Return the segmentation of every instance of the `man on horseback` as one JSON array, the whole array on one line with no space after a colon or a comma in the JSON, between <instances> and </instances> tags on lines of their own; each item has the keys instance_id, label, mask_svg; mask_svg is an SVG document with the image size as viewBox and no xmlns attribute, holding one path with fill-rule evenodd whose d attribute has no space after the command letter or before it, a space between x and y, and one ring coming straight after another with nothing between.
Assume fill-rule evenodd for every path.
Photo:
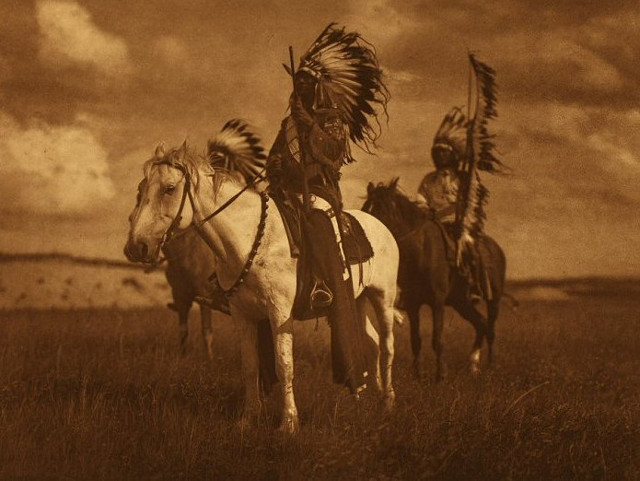
<instances>
[{"instance_id":1,"label":"man on horseback","mask_svg":"<svg viewBox=\"0 0 640 481\"><path fill-rule=\"evenodd\" d=\"M485 214L484 207L487 201L488 191L482 183L478 174L480 170L496 173L503 172L503 164L493 154L493 137L488 130L488 121L496 117L494 85L495 71L469 54L473 80L470 84L469 99L475 103L467 118L459 107L453 108L444 118L435 136L431 152L436 171L426 175L418 188L417 201L430 212L434 219L442 224L455 243L455 263L460 273L468 281L471 296L490 300L492 295L486 269L488 262L483 243Z\"/></svg>"},{"instance_id":2,"label":"man on horseback","mask_svg":"<svg viewBox=\"0 0 640 481\"><path fill-rule=\"evenodd\" d=\"M267 175L272 196L290 206L296 206L300 212L305 244L315 281L310 298L311 309L328 308L328 315L331 323L332 355L335 382L347 385L354 394L365 387L366 364L362 350L365 342L364 325L358 320L350 269L342 244L342 233L345 229L342 200L339 184L341 166L354 161L349 146L349 139L368 150L369 144L374 144L378 134L370 122L377 117L376 104L381 105L385 112L388 95L374 51L356 32L349 33L331 23L302 57L298 70L287 68L294 81L294 91L290 100L291 115L285 118L267 160Z\"/></svg>"},{"instance_id":3,"label":"man on horseback","mask_svg":"<svg viewBox=\"0 0 640 481\"><path fill-rule=\"evenodd\" d=\"M432 160L436 170L425 175L418 188L416 200L420 206L428 211L431 218L442 225L449 239L450 252L455 250L454 242L461 234L467 265L459 266L461 272L468 281L470 286L470 294L472 298L481 297L481 263L476 246L476 240L466 231L462 232L455 220L458 203L460 187L459 167L465 156L467 140L467 119L460 108L454 107L444 118L435 136L431 152ZM482 233L476 231L476 236Z\"/></svg>"}]
</instances>

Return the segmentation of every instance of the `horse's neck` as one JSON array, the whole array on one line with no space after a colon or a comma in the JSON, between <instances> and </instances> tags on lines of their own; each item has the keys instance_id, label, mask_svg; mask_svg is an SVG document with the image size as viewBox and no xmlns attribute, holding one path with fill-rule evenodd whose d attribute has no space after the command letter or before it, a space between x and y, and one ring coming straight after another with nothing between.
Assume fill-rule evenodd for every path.
<instances>
[{"instance_id":1,"label":"horse's neck","mask_svg":"<svg viewBox=\"0 0 640 481\"><path fill-rule=\"evenodd\" d=\"M405 232L401 232L400 234L405 234L423 225L426 219L426 215L422 209L415 205L410 201L410 200L406 199L406 206L403 206L400 212L401 215L399 216L402 220L402 227Z\"/></svg>"},{"instance_id":2,"label":"horse's neck","mask_svg":"<svg viewBox=\"0 0 640 481\"><path fill-rule=\"evenodd\" d=\"M248 189L212 218L200 225L200 231L205 240L219 260L217 274L221 284L225 287L233 282L244 265L251 250L261 216L261 198L255 191ZM216 210L240 191L241 187L232 182L226 181L220 186L220 190L216 193L211 185L201 185L195 199L196 205L196 222L201 221Z\"/></svg>"}]
</instances>

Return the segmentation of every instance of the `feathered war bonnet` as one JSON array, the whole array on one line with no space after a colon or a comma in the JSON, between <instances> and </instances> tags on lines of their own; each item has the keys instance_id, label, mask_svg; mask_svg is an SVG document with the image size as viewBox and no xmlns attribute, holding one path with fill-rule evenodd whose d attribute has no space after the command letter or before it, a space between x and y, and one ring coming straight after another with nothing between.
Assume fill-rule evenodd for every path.
<instances>
[{"instance_id":1,"label":"feathered war bonnet","mask_svg":"<svg viewBox=\"0 0 640 481\"><path fill-rule=\"evenodd\" d=\"M381 127L378 116L382 114L388 117L386 107L390 97L388 90L383 81L383 75L377 59L374 47L363 39L358 32L345 32L344 27L340 28L331 22L301 58L298 71L311 75L316 81L316 97L314 105L317 109L338 109L348 129L348 136L354 143L370 153L381 132ZM349 156L347 162L355 160Z\"/></svg>"},{"instance_id":2,"label":"feathered war bonnet","mask_svg":"<svg viewBox=\"0 0 640 481\"><path fill-rule=\"evenodd\" d=\"M447 113L435 135L431 152L434 159L438 149L443 149L448 150L454 153L456 158L456 162L460 161L464 157L467 146L467 136L468 122L460 107L455 107Z\"/></svg>"},{"instance_id":3,"label":"feathered war bonnet","mask_svg":"<svg viewBox=\"0 0 640 481\"><path fill-rule=\"evenodd\" d=\"M243 121L236 118L227 122L218 134L207 143L207 158L213 166L223 168L231 172L239 172L247 183L263 172L266 162L266 156L259 137L253 133L249 126Z\"/></svg>"}]
</instances>

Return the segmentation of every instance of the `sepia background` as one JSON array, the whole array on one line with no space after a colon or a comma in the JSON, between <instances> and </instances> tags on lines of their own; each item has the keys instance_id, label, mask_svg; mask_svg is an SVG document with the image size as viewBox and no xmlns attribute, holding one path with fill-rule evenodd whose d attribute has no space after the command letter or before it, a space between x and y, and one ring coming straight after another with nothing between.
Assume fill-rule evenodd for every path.
<instances>
[{"instance_id":1,"label":"sepia background","mask_svg":"<svg viewBox=\"0 0 640 481\"><path fill-rule=\"evenodd\" d=\"M377 0L276 1L182 0L25 0L0 3L0 480L289 479L443 480L640 479L640 188L640 63L640 10L637 1ZM395 326L395 411L385 412L370 388L358 401L331 381L330 329L326 321L295 322L295 390L302 428L295 437L280 437L278 395L265 396L261 418L247 427L242 423L243 389L236 322L223 314L213 314L212 356L207 356L197 308L192 310L184 345L176 314L165 306L173 299L162 269L149 273L125 260L122 251L143 165L159 142L177 146L186 138L199 152L228 119L240 116L255 125L268 149L286 112L291 82L284 69L290 44L298 58L331 20L358 31L376 47L392 98L376 157L355 151L358 162L343 169L342 187L348 208L360 208L368 182L387 182L397 176L409 196L432 165L428 155L434 134L446 112L467 102L468 51L497 70L499 118L491 124L501 158L514 172L508 177L482 176L491 191L486 231L505 248L508 280L496 329L494 361L489 365L484 348L480 374L470 374L468 362L473 335L472 326L447 307L443 339L448 378L436 383L429 311L425 307L419 329ZM409 331L422 335L422 352L414 360Z\"/></svg>"},{"instance_id":2,"label":"sepia background","mask_svg":"<svg viewBox=\"0 0 640 481\"><path fill-rule=\"evenodd\" d=\"M291 84L281 64L288 61L289 44L299 58L329 21L336 21L358 31L376 47L393 99L376 158L358 152L358 163L342 170L347 207L360 207L367 182L389 181L395 175L406 192L413 195L421 177L433 167L428 154L437 125L452 106L466 104L469 50L497 70L499 118L493 124L501 157L513 170L511 178L483 176L491 191L487 231L503 245L509 260L508 277L521 278L602 275L628 276L639 274L640 149L639 69L635 47L640 44L640 13L634 1L582 2L496 1L480 5L471 1L273 1L251 2L199 1L125 2L98 0L3 2L0 7L0 188L3 195L0 230L0 252L60 252L120 259L142 165L160 141L176 146L186 137L198 150L230 118L241 117L256 125L269 149L286 109Z\"/></svg>"}]
</instances>

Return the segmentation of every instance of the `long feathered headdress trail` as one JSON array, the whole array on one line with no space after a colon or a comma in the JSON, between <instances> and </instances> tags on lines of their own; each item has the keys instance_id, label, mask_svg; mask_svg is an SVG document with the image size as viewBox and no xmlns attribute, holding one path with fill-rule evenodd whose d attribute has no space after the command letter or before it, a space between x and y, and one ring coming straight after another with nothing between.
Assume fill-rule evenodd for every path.
<instances>
[{"instance_id":1,"label":"long feathered headdress trail","mask_svg":"<svg viewBox=\"0 0 640 481\"><path fill-rule=\"evenodd\" d=\"M231 172L240 172L247 183L263 173L266 163L266 155L260 139L244 121L239 119L234 119L227 122L216 136L207 143L207 157L214 166L223 168Z\"/></svg>"},{"instance_id":2,"label":"long feathered headdress trail","mask_svg":"<svg viewBox=\"0 0 640 481\"><path fill-rule=\"evenodd\" d=\"M316 104L322 107L336 107L341 111L349 130L349 137L354 143L370 153L381 133L381 125L379 117L384 114L388 121L387 104L390 98L389 92L383 80L383 74L378 61L374 47L365 40L356 32L346 32L344 27L340 28L331 22L324 30L301 58L299 70L311 75L317 80Z\"/></svg>"},{"instance_id":3,"label":"long feathered headdress trail","mask_svg":"<svg viewBox=\"0 0 640 481\"><path fill-rule=\"evenodd\" d=\"M494 153L494 135L490 133L489 122L497 117L497 102L495 78L495 70L486 64L476 59L473 54L469 54L470 68L469 91L469 106L466 141L466 151L462 162L458 166L460 181L460 186L456 216L457 225L461 226L459 241L468 234L474 236L483 231L486 215L484 210L489 194L488 190L480 181L477 171L485 171L491 173L506 173L507 169ZM458 242L458 257L459 263L462 247Z\"/></svg>"}]
</instances>

